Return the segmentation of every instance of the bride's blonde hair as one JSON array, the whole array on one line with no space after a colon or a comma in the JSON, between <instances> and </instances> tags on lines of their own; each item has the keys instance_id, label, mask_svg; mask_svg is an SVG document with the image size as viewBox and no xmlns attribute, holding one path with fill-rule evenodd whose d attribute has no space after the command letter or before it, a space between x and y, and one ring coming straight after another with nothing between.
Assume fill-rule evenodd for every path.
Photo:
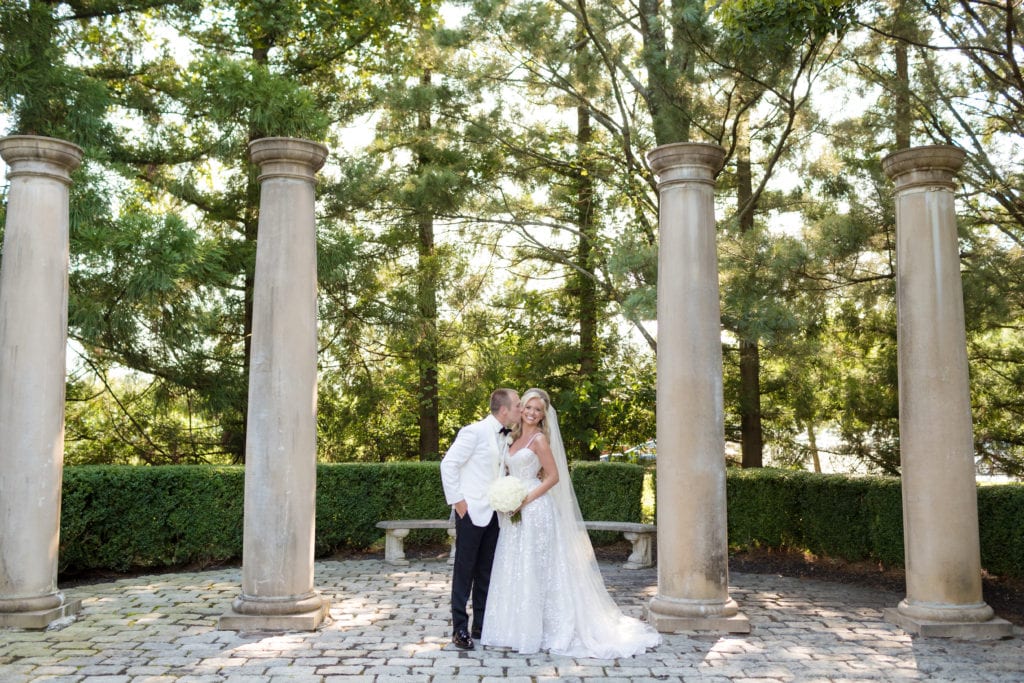
<instances>
[{"instance_id":1,"label":"bride's blonde hair","mask_svg":"<svg viewBox=\"0 0 1024 683\"><path fill-rule=\"evenodd\" d=\"M540 421L539 426L546 439L550 439L550 429L546 418L548 409L551 404L550 398L548 394L545 390L538 388L529 388L522 396L520 402L521 407L525 407L530 400L534 398L540 398L544 404L544 416ZM518 439L522 432L522 424L521 421L514 426L512 433L513 441Z\"/></svg>"}]
</instances>

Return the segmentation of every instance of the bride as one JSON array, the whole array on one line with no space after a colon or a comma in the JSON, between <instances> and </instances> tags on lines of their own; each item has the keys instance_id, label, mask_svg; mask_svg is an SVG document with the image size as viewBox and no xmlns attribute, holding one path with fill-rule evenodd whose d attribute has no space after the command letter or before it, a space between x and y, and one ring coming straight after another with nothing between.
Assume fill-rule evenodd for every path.
<instances>
[{"instance_id":1,"label":"bride","mask_svg":"<svg viewBox=\"0 0 1024 683\"><path fill-rule=\"evenodd\" d=\"M510 474L522 480L529 492L520 509L521 521L511 522L508 515L501 515L501 528L493 566L487 609L480 641L485 646L507 647L522 653L546 652L576 657L611 659L635 655L660 644L660 635L647 624L623 615L605 588L573 490L555 412L545 391L531 388L523 395L521 424L515 428L506 466Z\"/></svg>"}]
</instances>

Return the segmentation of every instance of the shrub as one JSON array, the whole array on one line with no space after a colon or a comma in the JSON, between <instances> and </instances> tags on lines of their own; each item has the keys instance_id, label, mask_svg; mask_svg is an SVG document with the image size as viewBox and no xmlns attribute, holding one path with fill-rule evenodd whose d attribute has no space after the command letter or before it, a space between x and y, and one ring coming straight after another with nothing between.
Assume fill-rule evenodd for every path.
<instances>
[{"instance_id":1,"label":"shrub","mask_svg":"<svg viewBox=\"0 0 1024 683\"><path fill-rule=\"evenodd\" d=\"M727 470L729 491L728 506L730 545L737 548L757 546L805 550L815 554L852 561L871 559L893 565L902 564L902 512L898 479L881 477L855 477L763 468L754 470Z\"/></svg>"},{"instance_id":2,"label":"shrub","mask_svg":"<svg viewBox=\"0 0 1024 683\"><path fill-rule=\"evenodd\" d=\"M800 487L798 483L804 473L785 470L727 468L727 507L728 531L730 543L737 547L762 547L779 548L792 546L798 542L799 536L800 510L799 503Z\"/></svg>"},{"instance_id":3,"label":"shrub","mask_svg":"<svg viewBox=\"0 0 1024 683\"><path fill-rule=\"evenodd\" d=\"M980 531L982 566L990 573L1001 576L1015 576L1024 579L1024 484L1014 484L982 486L978 488L979 533Z\"/></svg>"},{"instance_id":4,"label":"shrub","mask_svg":"<svg viewBox=\"0 0 1024 683\"><path fill-rule=\"evenodd\" d=\"M84 466L64 468L59 568L64 575L94 570L122 571L238 561L242 552L244 481L243 466ZM728 527L730 547L792 548L850 561L873 560L888 566L902 566L904 559L900 479L891 477L853 477L768 469L739 470L727 469ZM344 547L366 548L384 537L374 524L383 519L444 518L450 513L442 491L438 462L376 464L319 464L315 551L321 557ZM978 502L982 565L990 574L1024 579L1024 484L979 486ZM585 520L640 521L644 469L633 464L580 462L573 465L573 482ZM418 531L419 538L440 541L446 537L444 531ZM617 533L593 534L597 544L617 540Z\"/></svg>"},{"instance_id":5,"label":"shrub","mask_svg":"<svg viewBox=\"0 0 1024 683\"><path fill-rule=\"evenodd\" d=\"M584 520L598 520L640 522L642 515L642 503L644 471L642 467L626 463L579 462L572 464L571 475L580 508ZM621 534L614 532L589 532L594 544L607 544L621 539Z\"/></svg>"},{"instance_id":6,"label":"shrub","mask_svg":"<svg viewBox=\"0 0 1024 683\"><path fill-rule=\"evenodd\" d=\"M119 571L197 563L208 564L235 559L241 555L242 539L244 472L241 467L199 466L134 467L129 466L85 466L64 468L59 565L61 572L100 569Z\"/></svg>"},{"instance_id":7,"label":"shrub","mask_svg":"<svg viewBox=\"0 0 1024 683\"><path fill-rule=\"evenodd\" d=\"M59 568L64 575L94 570L122 571L238 561L242 554L244 491L244 468L240 466L181 466L143 467L113 465L64 467ZM382 538L383 532L374 526L379 520L418 518L434 519L446 517L451 513L443 495L438 462L320 464L317 471L315 554L322 557L344 547L365 548ZM635 465L601 465L586 463L575 467L574 485L587 519L639 521L643 470ZM441 541L448 537L444 530L424 530L411 533L408 541L425 540Z\"/></svg>"},{"instance_id":8,"label":"shrub","mask_svg":"<svg viewBox=\"0 0 1024 683\"><path fill-rule=\"evenodd\" d=\"M384 464L361 463L323 464L318 467L316 553L323 556L343 547L367 548L384 534L375 527L376 522L388 519L444 519L451 513L445 501L437 462L397 462ZM424 531L413 531L407 540L411 542L428 539L438 541L446 537L445 530Z\"/></svg>"}]
</instances>

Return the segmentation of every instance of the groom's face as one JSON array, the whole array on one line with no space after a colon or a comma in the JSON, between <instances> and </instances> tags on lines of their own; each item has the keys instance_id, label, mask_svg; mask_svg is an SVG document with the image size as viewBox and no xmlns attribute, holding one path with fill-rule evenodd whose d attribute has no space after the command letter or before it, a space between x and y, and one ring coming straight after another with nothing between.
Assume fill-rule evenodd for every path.
<instances>
[{"instance_id":1,"label":"groom's face","mask_svg":"<svg viewBox=\"0 0 1024 683\"><path fill-rule=\"evenodd\" d=\"M511 401L510 405L503 407L498 416L500 422L504 425L508 426L519 422L521 413L520 400L517 393L510 394Z\"/></svg>"}]
</instances>

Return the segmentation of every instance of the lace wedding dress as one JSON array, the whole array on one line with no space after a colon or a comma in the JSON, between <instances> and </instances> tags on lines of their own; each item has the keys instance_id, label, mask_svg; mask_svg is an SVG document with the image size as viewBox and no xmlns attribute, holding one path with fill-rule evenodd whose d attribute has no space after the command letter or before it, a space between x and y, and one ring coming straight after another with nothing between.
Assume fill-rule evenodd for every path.
<instances>
[{"instance_id":1,"label":"lace wedding dress","mask_svg":"<svg viewBox=\"0 0 1024 683\"><path fill-rule=\"evenodd\" d=\"M522 509L521 520L514 524L502 515L500 535L493 565L485 620L480 641L485 646L507 647L522 653L548 652L576 657L611 659L632 656L660 644L660 635L647 624L623 615L606 590L575 500L553 409L548 407L548 425L556 425L550 442L560 474L558 483L545 494ZM521 479L529 490L539 485L540 461L528 444L507 458L508 473Z\"/></svg>"}]
</instances>

